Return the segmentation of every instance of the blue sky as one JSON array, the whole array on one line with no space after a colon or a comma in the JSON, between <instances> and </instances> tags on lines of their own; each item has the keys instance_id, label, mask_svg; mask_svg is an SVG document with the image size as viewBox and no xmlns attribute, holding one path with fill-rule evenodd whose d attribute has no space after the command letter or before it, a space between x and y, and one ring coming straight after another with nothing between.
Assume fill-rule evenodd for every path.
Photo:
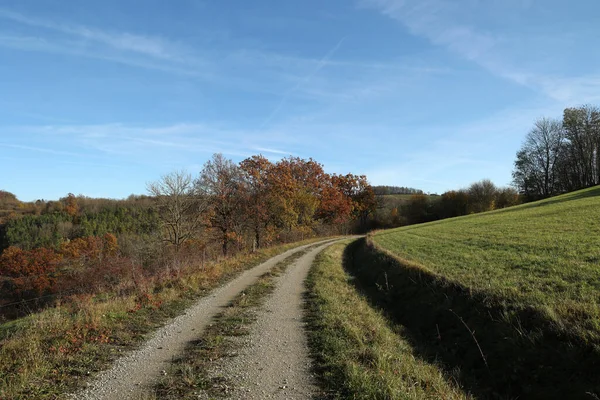
<instances>
[{"instance_id":1,"label":"blue sky","mask_svg":"<svg viewBox=\"0 0 600 400\"><path fill-rule=\"evenodd\" d=\"M2 0L0 8L0 189L11 191L23 200L56 199L70 192L91 196L120 198L145 192L146 183L178 168L197 173L215 151L237 161L259 152L274 161L286 155L311 157L324 164L327 172L367 174L371 183L408 186L439 193L488 177L499 185L509 184L515 153L536 118L544 116L560 117L565 106L600 103L600 29L598 23L600 3L594 0L384 0L275 1L115 0L96 1L54 0Z\"/></svg>"}]
</instances>

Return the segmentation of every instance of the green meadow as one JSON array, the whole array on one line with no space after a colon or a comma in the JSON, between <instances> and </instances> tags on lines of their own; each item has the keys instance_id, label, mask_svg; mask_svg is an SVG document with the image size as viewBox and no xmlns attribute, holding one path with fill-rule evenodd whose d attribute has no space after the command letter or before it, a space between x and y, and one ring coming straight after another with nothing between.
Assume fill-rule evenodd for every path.
<instances>
[{"instance_id":1,"label":"green meadow","mask_svg":"<svg viewBox=\"0 0 600 400\"><path fill-rule=\"evenodd\" d=\"M348 246L343 257L346 272L355 278L355 286L376 309L382 310L391 323L401 326L404 338L419 358L439 368L467 393L481 399L592 399L600 397L600 377L597 373L600 362L600 187L594 187L541 201L495 211L377 232Z\"/></svg>"}]
</instances>

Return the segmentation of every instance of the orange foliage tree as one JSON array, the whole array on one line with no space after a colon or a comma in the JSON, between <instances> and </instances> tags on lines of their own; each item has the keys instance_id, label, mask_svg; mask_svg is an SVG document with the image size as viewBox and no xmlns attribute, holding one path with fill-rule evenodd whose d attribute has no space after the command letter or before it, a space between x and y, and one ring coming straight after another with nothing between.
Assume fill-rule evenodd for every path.
<instances>
[{"instance_id":1,"label":"orange foliage tree","mask_svg":"<svg viewBox=\"0 0 600 400\"><path fill-rule=\"evenodd\" d=\"M244 179L246 183L246 206L248 209L248 221L252 233L254 237L253 248L260 248L263 244L264 236L272 222L272 209L271 205L272 201L271 191L269 187L269 174L272 173L273 164L267 159L261 155L257 156L253 156L244 160L240 163L240 167L244 175Z\"/></svg>"},{"instance_id":2,"label":"orange foliage tree","mask_svg":"<svg viewBox=\"0 0 600 400\"><path fill-rule=\"evenodd\" d=\"M69 193L65 201L66 205L65 206L65 212L71 216L76 216L79 212L79 206L77 202L77 199L74 194L70 193Z\"/></svg>"},{"instance_id":3,"label":"orange foliage tree","mask_svg":"<svg viewBox=\"0 0 600 400\"><path fill-rule=\"evenodd\" d=\"M0 257L0 276L4 277L5 283L13 294L19 297L27 297L38 296L48 292L51 292L56 282L56 269L63 256L50 249L40 248L26 251L16 247L9 247L4 251Z\"/></svg>"}]
</instances>

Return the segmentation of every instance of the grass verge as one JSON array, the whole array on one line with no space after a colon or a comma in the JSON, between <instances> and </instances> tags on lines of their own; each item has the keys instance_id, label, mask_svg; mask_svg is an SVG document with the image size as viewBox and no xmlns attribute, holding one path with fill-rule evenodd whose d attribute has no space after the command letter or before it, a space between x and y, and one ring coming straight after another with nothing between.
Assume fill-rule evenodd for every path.
<instances>
[{"instance_id":1,"label":"grass verge","mask_svg":"<svg viewBox=\"0 0 600 400\"><path fill-rule=\"evenodd\" d=\"M381 313L369 305L368 301L359 294L342 267L346 244L341 243L332 245L318 255L307 281L309 292L307 296L307 319L309 327L309 343L322 386L330 399L370 399L466 399L471 398L448 380L436 366L422 361L415 355L411 346L403 337L403 328L391 325Z\"/></svg>"},{"instance_id":2,"label":"grass verge","mask_svg":"<svg viewBox=\"0 0 600 400\"><path fill-rule=\"evenodd\" d=\"M139 293L123 296L107 293L100 295L79 297L67 305L59 306L0 325L0 399L6 400L32 398L39 399L56 398L65 393L75 390L97 372L106 368L125 351L134 347L143 341L147 334L162 325L170 318L176 316L198 298L244 271L294 247L323 239L314 239L299 243L284 245L262 250L253 254L231 258L208 266L203 269L168 284L149 285Z\"/></svg>"},{"instance_id":3,"label":"grass verge","mask_svg":"<svg viewBox=\"0 0 600 400\"><path fill-rule=\"evenodd\" d=\"M207 328L199 339L188 344L182 356L174 360L165 377L160 380L155 387L155 399L166 399L197 398L202 391L210 397L226 397L234 388L233 383L225 376L211 376L210 372L213 366L223 358L233 356L241 344L232 338L249 334L250 325L256 320L256 309L262 305L268 296L275 288L275 277L279 276L288 266L313 248L309 247L299 252L294 254L278 263L271 270L260 277L257 282L247 288L244 292L237 296L225 310L215 318L215 322Z\"/></svg>"}]
</instances>

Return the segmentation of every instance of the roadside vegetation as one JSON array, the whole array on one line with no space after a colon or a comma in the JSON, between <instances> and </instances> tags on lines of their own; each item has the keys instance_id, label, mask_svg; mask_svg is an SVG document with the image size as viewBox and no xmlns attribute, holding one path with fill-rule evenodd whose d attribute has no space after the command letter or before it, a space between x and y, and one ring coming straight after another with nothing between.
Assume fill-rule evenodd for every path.
<instances>
[{"instance_id":1,"label":"roadside vegetation","mask_svg":"<svg viewBox=\"0 0 600 400\"><path fill-rule=\"evenodd\" d=\"M147 334L163 324L168 318L176 316L196 299L243 271L295 246L318 240L310 239L304 242L263 249L252 254L238 256L184 271L169 281L145 281L139 289L130 293L108 292L92 295L73 296L68 302L0 325L0 398L4 400L28 398L45 399L55 398L60 394L74 390L84 384L85 380L107 366L125 351L131 349L144 340Z\"/></svg>"},{"instance_id":2,"label":"roadside vegetation","mask_svg":"<svg viewBox=\"0 0 600 400\"><path fill-rule=\"evenodd\" d=\"M595 187L541 201L491 212L379 232L370 236L354 250L354 260L349 269L369 291L372 302L383 308L393 320L407 328L423 358L439 360L448 371L461 370L459 380L464 387L480 398L597 398L600 394L600 383L596 373L600 360L600 227L600 187Z\"/></svg>"},{"instance_id":3,"label":"roadside vegetation","mask_svg":"<svg viewBox=\"0 0 600 400\"><path fill-rule=\"evenodd\" d=\"M387 399L471 399L452 380L450 374L446 375L434 364L422 361L414 351L401 326L390 323L382 313L371 306L367 300L358 293L352 278L343 270L347 243L332 245L319 254L308 278L307 313L310 348L316 364L317 375L321 377L321 385L329 399Z\"/></svg>"}]
</instances>

